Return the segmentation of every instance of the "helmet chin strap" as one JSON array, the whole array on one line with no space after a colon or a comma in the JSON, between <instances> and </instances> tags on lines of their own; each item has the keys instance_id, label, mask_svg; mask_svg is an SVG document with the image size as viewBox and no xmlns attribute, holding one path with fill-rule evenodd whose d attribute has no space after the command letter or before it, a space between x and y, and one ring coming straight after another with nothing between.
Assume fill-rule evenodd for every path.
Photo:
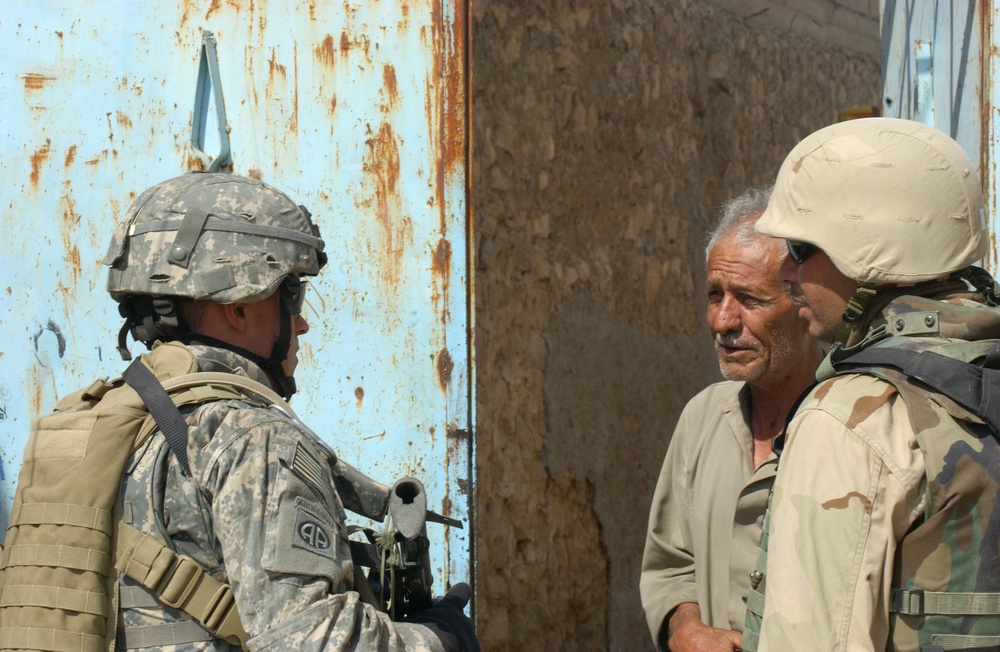
<instances>
[{"instance_id":1,"label":"helmet chin strap","mask_svg":"<svg viewBox=\"0 0 1000 652\"><path fill-rule=\"evenodd\" d=\"M151 310L149 306L138 307L130 300L120 304L120 311L126 320L119 333L119 351L125 361L131 357L125 342L126 334L130 331L135 339L149 346L157 339L176 339L188 344L196 342L228 350L250 360L267 373L279 394L288 401L296 391L296 385L293 377L286 374L283 365L290 348L293 315L298 314L301 288L299 277L286 277L279 287L280 298L278 302L279 334L268 357L261 356L242 347L207 335L192 333L178 316L174 301L169 298L153 299Z\"/></svg>"},{"instance_id":2,"label":"helmet chin strap","mask_svg":"<svg viewBox=\"0 0 1000 652\"><path fill-rule=\"evenodd\" d=\"M851 334L856 324L863 314L869 303L876 293L875 286L864 283L860 283L849 299L838 328L835 344L842 346L847 346Z\"/></svg>"},{"instance_id":3,"label":"helmet chin strap","mask_svg":"<svg viewBox=\"0 0 1000 652\"><path fill-rule=\"evenodd\" d=\"M272 381L280 395L286 400L290 400L296 389L295 378L286 374L283 365L289 351L291 338L291 326L293 315L298 314L295 292L302 291L297 287L293 291L289 286L289 279L294 278L297 286L298 277L287 277L279 287L278 315L279 319L279 335L272 348L270 355L266 358L234 345L200 335L195 336L197 340L227 349L246 357L262 368Z\"/></svg>"},{"instance_id":4,"label":"helmet chin strap","mask_svg":"<svg viewBox=\"0 0 1000 652\"><path fill-rule=\"evenodd\" d=\"M286 284L282 283L279 290L281 296L278 304L280 327L279 336L274 344L269 359L261 366L278 387L278 392L287 402L296 391L294 377L286 375L283 367L283 363L287 357L290 345L292 314L288 307Z\"/></svg>"}]
</instances>

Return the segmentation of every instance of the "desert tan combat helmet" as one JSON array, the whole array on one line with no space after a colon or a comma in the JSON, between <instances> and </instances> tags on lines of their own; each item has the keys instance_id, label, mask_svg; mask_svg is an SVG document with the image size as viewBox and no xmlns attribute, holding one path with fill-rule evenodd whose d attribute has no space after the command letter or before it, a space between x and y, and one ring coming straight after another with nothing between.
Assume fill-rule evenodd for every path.
<instances>
[{"instance_id":1,"label":"desert tan combat helmet","mask_svg":"<svg viewBox=\"0 0 1000 652\"><path fill-rule=\"evenodd\" d=\"M945 133L919 122L890 118L868 118L834 124L811 134L794 147L782 164L767 209L755 226L759 232L779 238L813 244L825 252L842 274L864 285L910 284L942 278L985 257L988 248L982 190L972 162L960 146Z\"/></svg>"},{"instance_id":2,"label":"desert tan combat helmet","mask_svg":"<svg viewBox=\"0 0 1000 652\"><path fill-rule=\"evenodd\" d=\"M184 339L192 335L177 311L177 299L206 299L222 304L259 301L281 289L282 333L270 357L264 359L220 341L208 342L235 350L258 363L277 381L287 398L294 390L294 381L284 378L281 366L289 347L290 315L298 313L301 294L300 276L317 274L326 262L324 243L307 209L294 203L286 194L261 181L229 174L194 172L162 182L144 191L131 205L121 223L116 228L104 263L109 266L108 289L126 320L119 334L119 349L125 359L130 356L125 345L126 333L149 346L157 339ZM199 335L198 341L209 339Z\"/></svg>"}]
</instances>

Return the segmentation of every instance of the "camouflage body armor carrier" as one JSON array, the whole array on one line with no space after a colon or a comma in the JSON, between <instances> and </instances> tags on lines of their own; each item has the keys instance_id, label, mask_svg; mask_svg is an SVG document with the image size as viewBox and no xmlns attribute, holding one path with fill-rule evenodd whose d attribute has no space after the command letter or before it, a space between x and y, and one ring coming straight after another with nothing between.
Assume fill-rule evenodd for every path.
<instances>
[{"instance_id":1,"label":"camouflage body armor carrier","mask_svg":"<svg viewBox=\"0 0 1000 652\"><path fill-rule=\"evenodd\" d=\"M883 329L858 346L833 352L816 374L820 382L840 373L867 373L891 383L905 403L925 462L926 482L925 515L901 540L896 552L890 610L891 633L888 650L995 650L1000 648L1000 565L997 560L1000 549L1000 340L969 341L919 337L890 337ZM756 568L752 573L742 649L756 651L764 609L764 587L770 514L767 510ZM941 437L939 423L951 421L950 437ZM934 313L912 315L921 321ZM896 330L907 328L899 319Z\"/></svg>"},{"instance_id":2,"label":"camouflage body armor carrier","mask_svg":"<svg viewBox=\"0 0 1000 652\"><path fill-rule=\"evenodd\" d=\"M216 637L245 649L245 638L230 587L207 574L199 565L167 548L161 541L122 522L120 493L125 465L132 452L163 425L153 419L138 392L119 378L111 382L101 379L62 400L53 414L34 419L19 478L0 566L0 650L30 649L51 651L96 652L115 649L120 595L119 572L132 580L129 589L184 612L191 618L187 627L174 627L173 640L160 639L161 646ZM219 400L240 399L264 406L285 404L273 391L245 377L232 374L198 372L193 355L181 345L171 343L159 345L132 365L146 364L177 408Z\"/></svg>"}]
</instances>

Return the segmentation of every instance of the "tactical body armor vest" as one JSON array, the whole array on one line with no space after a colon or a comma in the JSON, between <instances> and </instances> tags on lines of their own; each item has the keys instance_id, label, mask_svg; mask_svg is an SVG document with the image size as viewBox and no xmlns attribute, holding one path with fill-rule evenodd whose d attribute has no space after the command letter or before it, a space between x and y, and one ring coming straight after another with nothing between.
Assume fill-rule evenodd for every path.
<instances>
[{"instance_id":1,"label":"tactical body armor vest","mask_svg":"<svg viewBox=\"0 0 1000 652\"><path fill-rule=\"evenodd\" d=\"M271 389L236 374L199 372L193 355L183 345L167 343L136 361L121 380L99 379L86 388L64 398L52 414L34 419L20 472L0 566L0 650L31 649L58 652L100 652L115 649L121 571L152 598L192 616L191 627L245 648L246 635L241 627L230 587L210 577L197 563L170 550L161 541L122 522L120 492L125 464L132 452L154 432L167 426L153 418L129 377L153 375L162 385L160 399L179 407L227 399L241 399L264 406L284 403ZM171 448L186 466L186 452L173 441ZM184 642L163 640L160 644Z\"/></svg>"},{"instance_id":2,"label":"tactical body armor vest","mask_svg":"<svg viewBox=\"0 0 1000 652\"><path fill-rule=\"evenodd\" d=\"M1000 550L1000 343L996 340L967 341L917 337L889 337L883 331L878 341L849 356L830 355L816 375L821 381L840 373L865 373L891 383L905 403L926 467L926 515L901 539L895 556L890 612L890 650L995 650L1000 648L1000 565L997 561ZM770 513L768 509L757 564L752 574L743 649L756 651L764 607L764 586ZM943 438L939 423L953 423Z\"/></svg>"}]
</instances>

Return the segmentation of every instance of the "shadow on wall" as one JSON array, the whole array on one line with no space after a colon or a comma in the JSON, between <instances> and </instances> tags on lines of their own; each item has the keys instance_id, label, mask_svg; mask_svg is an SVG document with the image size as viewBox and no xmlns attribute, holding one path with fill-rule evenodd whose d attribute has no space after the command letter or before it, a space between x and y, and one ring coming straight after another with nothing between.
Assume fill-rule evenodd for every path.
<instances>
[{"instance_id":1,"label":"shadow on wall","mask_svg":"<svg viewBox=\"0 0 1000 652\"><path fill-rule=\"evenodd\" d=\"M714 360L707 332L699 334L697 343L684 335L669 338L629 326L605 304L579 295L555 311L544 336L548 349L543 385L546 426L542 462L554 483L585 483L591 487L591 508L599 523L604 559L588 560L588 564L607 564L607 594L606 602L609 650L634 649L645 641L652 648L637 589L650 500L676 418L686 401L706 385L719 379L710 373ZM679 388L664 398L663 387Z\"/></svg>"}]
</instances>

